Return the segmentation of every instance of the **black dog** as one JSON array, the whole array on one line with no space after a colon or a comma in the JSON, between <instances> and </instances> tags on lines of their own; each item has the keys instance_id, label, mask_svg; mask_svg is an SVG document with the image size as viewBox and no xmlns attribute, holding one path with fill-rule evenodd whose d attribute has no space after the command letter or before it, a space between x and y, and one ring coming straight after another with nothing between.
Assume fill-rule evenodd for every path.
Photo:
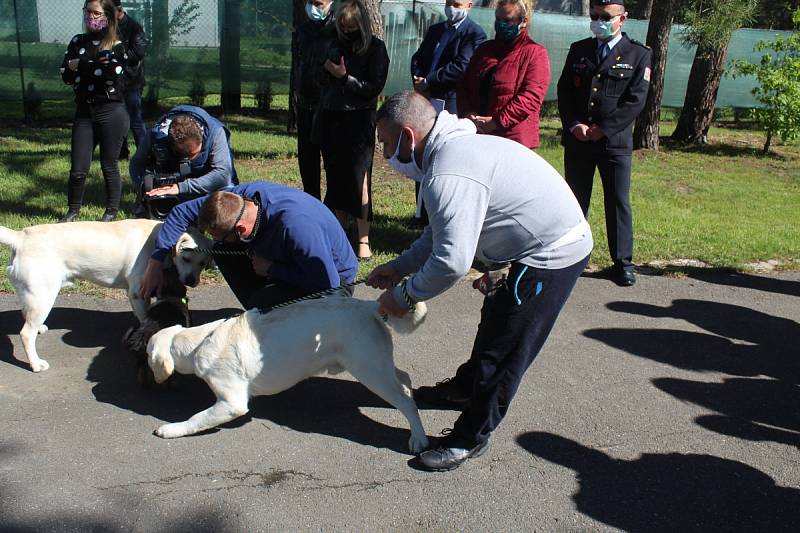
<instances>
[{"instance_id":1,"label":"black dog","mask_svg":"<svg viewBox=\"0 0 800 533\"><path fill-rule=\"evenodd\" d=\"M186 287L180 283L176 269L172 267L164 270L164 280L160 294L157 300L148 310L145 320L137 327L131 327L123 338L123 343L136 362L138 381L145 390L157 386L152 372L147 361L147 345L151 337L160 330L171 326L178 325L189 327L191 323L186 296Z\"/></svg>"}]
</instances>

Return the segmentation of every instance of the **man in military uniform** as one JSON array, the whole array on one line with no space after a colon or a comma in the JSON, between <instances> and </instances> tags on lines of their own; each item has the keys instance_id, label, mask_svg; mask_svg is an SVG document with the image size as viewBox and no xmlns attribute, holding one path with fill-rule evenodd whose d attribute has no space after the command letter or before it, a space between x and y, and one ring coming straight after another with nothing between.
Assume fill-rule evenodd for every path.
<instances>
[{"instance_id":1,"label":"man in military uniform","mask_svg":"<svg viewBox=\"0 0 800 533\"><path fill-rule=\"evenodd\" d=\"M627 16L623 0L592 0L591 15L591 28L595 37L574 42L571 46L558 85L558 105L563 128L562 141L564 147L565 177L586 216L588 212L595 168L599 169L603 187L609 250L614 263L613 278L620 286L632 286L636 280L632 261L633 233L630 200L630 183L632 148L632 125L644 106L650 82L651 50L642 44L630 39L621 31Z\"/></svg>"}]
</instances>

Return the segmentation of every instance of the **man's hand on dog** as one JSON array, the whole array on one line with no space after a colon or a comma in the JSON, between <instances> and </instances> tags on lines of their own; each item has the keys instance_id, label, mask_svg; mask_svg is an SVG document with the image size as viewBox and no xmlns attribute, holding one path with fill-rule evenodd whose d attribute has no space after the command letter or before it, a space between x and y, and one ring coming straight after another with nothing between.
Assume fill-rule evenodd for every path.
<instances>
[{"instance_id":1,"label":"man's hand on dog","mask_svg":"<svg viewBox=\"0 0 800 533\"><path fill-rule=\"evenodd\" d=\"M378 298L379 306L378 314L383 315L387 315L395 317L402 317L409 311L407 306L398 303L393 296L393 290L387 290Z\"/></svg>"},{"instance_id":2,"label":"man's hand on dog","mask_svg":"<svg viewBox=\"0 0 800 533\"><path fill-rule=\"evenodd\" d=\"M264 277L269 277L269 273L272 265L272 261L266 258L257 256L252 256L252 265L254 270L257 275Z\"/></svg>"},{"instance_id":3,"label":"man's hand on dog","mask_svg":"<svg viewBox=\"0 0 800 533\"><path fill-rule=\"evenodd\" d=\"M139 294L142 299L147 300L154 295L158 293L163 283L163 263L152 258L150 258L141 279Z\"/></svg>"},{"instance_id":4,"label":"man's hand on dog","mask_svg":"<svg viewBox=\"0 0 800 533\"><path fill-rule=\"evenodd\" d=\"M371 287L382 289L388 289L395 286L402 278L391 265L387 263L379 266L374 269L367 275L366 284Z\"/></svg>"}]
</instances>

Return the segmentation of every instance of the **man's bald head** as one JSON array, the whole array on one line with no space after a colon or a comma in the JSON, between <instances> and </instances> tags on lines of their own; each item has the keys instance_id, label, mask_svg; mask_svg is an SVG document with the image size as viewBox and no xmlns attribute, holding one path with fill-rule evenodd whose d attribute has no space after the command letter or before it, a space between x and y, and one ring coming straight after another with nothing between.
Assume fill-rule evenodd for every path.
<instances>
[{"instance_id":1,"label":"man's bald head","mask_svg":"<svg viewBox=\"0 0 800 533\"><path fill-rule=\"evenodd\" d=\"M433 127L437 116L436 111L427 98L414 91L404 91L387 98L377 113L377 123L385 121L383 125L395 133L404 127L409 127L416 133L419 138L425 137Z\"/></svg>"}]
</instances>

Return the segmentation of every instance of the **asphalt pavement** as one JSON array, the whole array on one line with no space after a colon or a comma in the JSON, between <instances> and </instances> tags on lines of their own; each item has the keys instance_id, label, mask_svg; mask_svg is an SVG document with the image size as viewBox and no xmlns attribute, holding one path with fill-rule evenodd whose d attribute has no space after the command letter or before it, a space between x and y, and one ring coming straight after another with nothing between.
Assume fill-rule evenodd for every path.
<instances>
[{"instance_id":1,"label":"asphalt pavement","mask_svg":"<svg viewBox=\"0 0 800 533\"><path fill-rule=\"evenodd\" d=\"M39 353L50 362L50 370L36 375L28 369L18 334L22 322L15 296L0 294L0 528L4 531L488 531L800 531L800 273L768 275L697 272L686 277L640 275L636 287L623 289L602 278L581 277L544 349L529 370L505 421L493 436L488 453L449 473L426 473L409 467L408 430L404 417L345 374L312 378L279 395L252 399L250 414L217 430L186 438L165 441L151 434L161 423L183 420L212 404L214 397L202 381L189 377L165 392L140 389L132 362L119 341L134 319L125 300L61 295L47 322L51 330L38 338ZM430 303L427 322L411 336L395 336L395 364L410 373L415 386L448 378L469 354L482 300L464 281ZM190 293L195 322L202 323L239 312L226 286L203 286ZM425 408L420 413L429 436L453 424L456 412ZM374 298L377 292L359 285L355 297ZM358 341L358 324L353 324L353 340Z\"/></svg>"}]
</instances>

